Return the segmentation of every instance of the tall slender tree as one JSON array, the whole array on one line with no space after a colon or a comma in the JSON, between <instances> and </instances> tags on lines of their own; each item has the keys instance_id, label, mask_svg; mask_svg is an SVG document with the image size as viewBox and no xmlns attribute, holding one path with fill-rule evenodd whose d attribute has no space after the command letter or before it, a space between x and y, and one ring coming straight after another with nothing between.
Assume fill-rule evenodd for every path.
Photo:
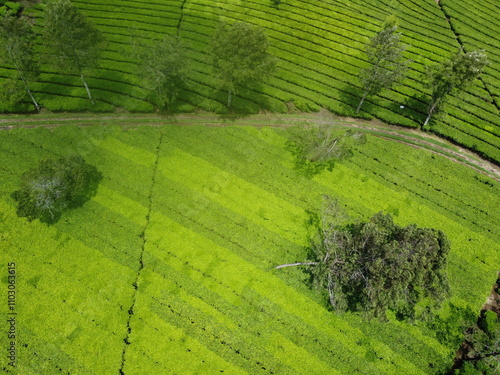
<instances>
[{"instance_id":1,"label":"tall slender tree","mask_svg":"<svg viewBox=\"0 0 500 375\"><path fill-rule=\"evenodd\" d=\"M365 99L369 95L373 95L378 94L383 89L392 87L396 83L403 80L409 60L403 58L403 53L408 47L400 42L401 33L396 32L397 28L397 20L394 16L390 16L384 23L380 32L372 38L370 40L366 48L366 53L370 66L361 70L359 77L363 87L363 94L355 113L358 113Z\"/></svg>"},{"instance_id":2,"label":"tall slender tree","mask_svg":"<svg viewBox=\"0 0 500 375\"><path fill-rule=\"evenodd\" d=\"M450 93L463 91L472 84L475 79L479 77L483 69L488 63L487 55L484 50L465 53L461 50L448 60L439 64L428 67L427 72L427 86L431 92L431 99L428 106L428 115L423 125L426 126L433 115L440 111L445 103Z\"/></svg>"},{"instance_id":3,"label":"tall slender tree","mask_svg":"<svg viewBox=\"0 0 500 375\"><path fill-rule=\"evenodd\" d=\"M34 41L35 35L33 31L31 22L25 17L19 17L13 13L8 12L5 16L0 17L0 49L4 52L0 54L0 59L10 65L14 66L20 79L23 83L24 89L26 90L37 110L40 110L40 106L36 100L29 87L29 83L37 77L38 73L38 65L35 59L34 46ZM16 86L8 85L6 87L12 88Z\"/></svg>"},{"instance_id":4,"label":"tall slender tree","mask_svg":"<svg viewBox=\"0 0 500 375\"><path fill-rule=\"evenodd\" d=\"M44 39L53 56L52 60L58 67L75 72L79 75L86 90L89 98L94 105L94 101L87 83L84 77L84 71L97 65L103 39L101 32L68 0L54 0L49 2L46 9L45 20Z\"/></svg>"},{"instance_id":5,"label":"tall slender tree","mask_svg":"<svg viewBox=\"0 0 500 375\"><path fill-rule=\"evenodd\" d=\"M252 81L260 81L271 74L274 70L276 66L276 61L268 52L269 42L263 28L251 25L243 22L238 22L231 26L224 23L220 23L212 40L212 54L213 66L217 81L222 88L228 91L228 97L227 106L231 108L232 98L232 94L235 93L238 87Z\"/></svg>"}]
</instances>

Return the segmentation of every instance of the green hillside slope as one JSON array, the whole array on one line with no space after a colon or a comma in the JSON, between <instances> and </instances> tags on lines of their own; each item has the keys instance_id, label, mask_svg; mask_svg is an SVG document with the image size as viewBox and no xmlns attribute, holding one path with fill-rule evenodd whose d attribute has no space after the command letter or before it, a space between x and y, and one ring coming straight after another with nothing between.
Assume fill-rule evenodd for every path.
<instances>
[{"instance_id":1,"label":"green hillside slope","mask_svg":"<svg viewBox=\"0 0 500 375\"><path fill-rule=\"evenodd\" d=\"M17 373L26 374L156 374L438 374L448 368L461 341L461 319L468 314L473 320L489 293L500 263L499 213L499 183L464 166L428 152L370 136L368 144L354 154L353 158L308 180L294 169L293 156L286 150L287 130L279 129L229 126L224 128L193 126L140 127L126 131L116 126L81 128L65 125L54 129L18 129L0 132L0 263L17 263ZM366 321L354 314L337 315L328 310L326 302L307 286L308 274L297 268L274 270L277 264L307 259L308 236L313 233L308 214L319 207L322 193L338 197L354 217L367 218L381 209L392 213L399 225L413 224L445 230L452 243L448 271L453 295L432 324ZM53 227L17 218L10 193L16 186L19 175L43 157L54 157L75 151L100 170L103 178L96 195L82 207L68 212ZM3 359L0 368L7 373L13 373ZM5 269L1 278L3 291L7 290ZM1 335L0 345L7 348L7 336Z\"/></svg>"},{"instance_id":2,"label":"green hillside slope","mask_svg":"<svg viewBox=\"0 0 500 375\"><path fill-rule=\"evenodd\" d=\"M271 53L279 59L279 68L275 76L264 83L241 89L233 104L235 110L254 113L262 109L283 113L294 108L307 111L324 107L339 115L352 116L361 95L358 73L367 63L364 51L365 44L377 31L386 17L392 13L399 18L404 43L410 45L406 55L413 60L407 78L402 85L369 99L363 108L362 116L379 118L389 123L412 127L419 127L424 121L428 95L422 87L422 77L426 65L442 61L458 50L462 41L467 49L484 47L493 63L486 71L483 80L478 82L464 95L452 100L445 118L431 123L431 129L495 161L500 162L500 125L498 104L499 72L498 60L499 52L495 31L499 20L494 2L487 0L473 3L474 17L464 13L462 5L451 1L443 1L443 8L453 16L452 23L460 34L458 41L440 6L433 1L362 0L329 2L285 0L276 8L271 1L235 1L177 0L159 1L74 0L75 4L93 21L104 34L107 44L98 68L90 72L88 82L98 103L93 106L86 98L86 93L78 77L61 74L45 63L39 82L32 85L41 105L51 110L82 111L113 111L121 108L128 111L149 112L154 110L149 94L138 75L141 68L133 53L137 46L147 46L153 40L161 40L165 34L177 34L189 43L193 70L188 88L182 91L174 110L191 111L196 108L226 113L226 93L219 91L214 84L209 55L211 39L219 20L230 22L243 21L265 27L271 42ZM34 12L39 33L43 24L42 4ZM0 79L14 75L14 67L1 67ZM16 110L29 110L31 105L27 103Z\"/></svg>"},{"instance_id":3,"label":"green hillside slope","mask_svg":"<svg viewBox=\"0 0 500 375\"><path fill-rule=\"evenodd\" d=\"M468 110L468 125L459 122L453 123L448 126L439 126L435 127L436 132L451 138L460 140L463 144L475 148L482 140L495 146L493 139L498 138L500 119L499 115L500 101L500 43L498 36L500 29L500 23L498 19L500 12L500 8L497 2L485 0L479 2L467 1L458 3L453 1L443 0L441 4L446 16L450 19L450 25L453 29L465 51L480 50L485 50L488 55L490 65L486 67L479 86L486 88L489 95L479 95L475 98L474 102L478 108L482 108L484 102L493 103L497 111L493 111L492 124L484 123L484 117L480 110Z\"/></svg>"}]
</instances>

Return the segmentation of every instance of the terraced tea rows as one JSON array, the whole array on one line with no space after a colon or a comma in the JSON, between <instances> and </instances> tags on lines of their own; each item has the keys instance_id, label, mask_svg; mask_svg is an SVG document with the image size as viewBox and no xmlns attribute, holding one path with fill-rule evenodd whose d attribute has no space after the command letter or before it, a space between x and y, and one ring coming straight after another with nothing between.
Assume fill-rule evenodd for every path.
<instances>
[{"instance_id":1,"label":"terraced tea rows","mask_svg":"<svg viewBox=\"0 0 500 375\"><path fill-rule=\"evenodd\" d=\"M229 126L224 128L167 126L128 128L127 132L116 126L87 127L63 126L53 129L17 129L0 133L0 223L1 263L16 262L19 274L18 339L18 372L25 374L117 374L172 373L323 374L437 374L450 366L461 336L456 311L478 312L490 290L500 260L499 231L499 184L494 180L433 154L369 136L369 143L350 160L309 180L295 170L293 157L286 149L287 129L279 129ZM412 325L392 319L389 323L367 322L355 314L334 315L321 296L307 287L308 275L298 268L275 270L277 263L306 260L308 239L315 232L309 223L310 212L319 208L322 193L337 196L355 217L367 218L379 210L391 211L400 225L411 223L445 230L453 244L448 268L453 294L434 323L434 332L424 323ZM51 227L17 218L11 194L21 173L43 157L53 157L75 151L100 170L103 178L96 195L85 205L64 215L55 225ZM0 345L5 346L6 336L1 336Z\"/></svg>"},{"instance_id":2,"label":"terraced tea rows","mask_svg":"<svg viewBox=\"0 0 500 375\"><path fill-rule=\"evenodd\" d=\"M467 7L442 1L444 12L435 2L406 0L401 2L387 0L339 1L334 3L290 0L283 2L277 7L256 0L243 2L221 1L216 4L205 0L176 0L147 2L143 0L74 0L76 4L104 34L107 41L99 67L90 72L88 82L97 100L95 107L87 99L78 76L64 75L44 63L40 80L32 85L40 103L50 110L111 112L118 108L136 112L150 112L154 110L147 91L137 74L141 69L133 51L168 34L178 34L188 42L192 68L188 87L182 91L174 111L191 111L196 108L225 113L226 93L217 89L210 66L210 42L219 20L230 22L243 21L265 27L271 42L271 53L279 58L279 68L275 76L266 82L240 89L233 105L235 110L254 113L261 109L282 112L295 108L305 111L315 111L324 107L339 115L353 115L362 92L357 77L360 69L367 65L363 46L375 34L386 17L393 13L400 19L403 42L409 45L407 57L413 60L407 78L402 85L369 99L363 109L362 116L379 118L389 123L412 127L419 127L425 118L427 95L421 84L426 65L437 63L454 53L464 43L466 50L485 48L492 63L479 82L460 98L453 98L448 109L449 115L432 123L432 130L499 163L500 157L498 94L499 83L498 44L495 39L498 16L494 2L485 0ZM35 11L37 32L43 25L43 6L39 5ZM0 78L14 76L14 67L0 67ZM474 9L471 16L462 9ZM451 26L445 13L452 16ZM44 48L38 44L38 50L43 54ZM20 110L30 109L26 103ZM458 41L454 32L461 34Z\"/></svg>"}]
</instances>

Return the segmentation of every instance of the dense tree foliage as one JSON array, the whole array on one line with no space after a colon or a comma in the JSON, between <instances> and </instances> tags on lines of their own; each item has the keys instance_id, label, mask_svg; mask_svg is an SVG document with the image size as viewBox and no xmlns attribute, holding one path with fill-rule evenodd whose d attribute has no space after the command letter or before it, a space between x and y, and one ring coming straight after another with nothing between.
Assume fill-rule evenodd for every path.
<instances>
[{"instance_id":1,"label":"dense tree foliage","mask_svg":"<svg viewBox=\"0 0 500 375\"><path fill-rule=\"evenodd\" d=\"M314 285L325 291L332 307L339 312L348 311L362 311L369 317L386 318L386 310L392 310L399 319L423 318L439 305L449 295L449 286L445 271L450 244L446 236L442 231L426 228L419 228L414 224L402 227L395 224L390 214L377 213L368 222L349 223L349 219L337 201L329 197L325 197L319 234L312 247L315 260L306 264L313 265L312 272Z\"/></svg>"},{"instance_id":2,"label":"dense tree foliage","mask_svg":"<svg viewBox=\"0 0 500 375\"><path fill-rule=\"evenodd\" d=\"M47 4L45 20L44 37L44 41L51 52L51 62L60 68L70 71L74 71L79 75L86 90L89 98L93 104L93 99L89 88L83 74L85 69L96 66L101 49L101 43L103 39L100 31L68 0L52 0Z\"/></svg>"},{"instance_id":3,"label":"dense tree foliage","mask_svg":"<svg viewBox=\"0 0 500 375\"><path fill-rule=\"evenodd\" d=\"M477 323L465 330L465 340L461 347L466 350L466 354L461 360L459 368L454 371L454 375L494 375L499 373L500 369L500 319L496 312L487 310L489 311L482 311Z\"/></svg>"},{"instance_id":4,"label":"dense tree foliage","mask_svg":"<svg viewBox=\"0 0 500 375\"><path fill-rule=\"evenodd\" d=\"M13 192L12 197L18 202L17 213L19 217L27 217L30 221L37 218L44 222L51 222L58 218L64 210L81 203L87 199L90 193L91 183L96 180L97 174L95 168L85 163L81 156L69 156L55 160L49 159L41 160L37 166L22 175L19 189Z\"/></svg>"},{"instance_id":5,"label":"dense tree foliage","mask_svg":"<svg viewBox=\"0 0 500 375\"><path fill-rule=\"evenodd\" d=\"M32 93L28 84L38 76L38 65L35 59L34 45L35 33L33 32L32 25L29 19L25 17L19 17L11 11L3 16L0 16L0 49L3 53L0 53L0 60L15 67L19 78L22 82L22 86L8 81L2 85L2 95L14 105L23 98L17 93L19 88L23 87L29 95L37 110L41 108Z\"/></svg>"},{"instance_id":6,"label":"dense tree foliage","mask_svg":"<svg viewBox=\"0 0 500 375\"><path fill-rule=\"evenodd\" d=\"M373 95L379 93L382 89L391 87L397 82L403 79L409 61L403 58L403 53L407 47L400 42L401 33L397 33L397 19L394 17L389 17L384 23L380 32L369 41L366 48L366 53L370 66L360 71L360 78L363 88L363 94L355 113L358 113L367 95Z\"/></svg>"},{"instance_id":7,"label":"dense tree foliage","mask_svg":"<svg viewBox=\"0 0 500 375\"><path fill-rule=\"evenodd\" d=\"M484 51L473 51L464 54L462 50L460 51L447 60L440 64L428 67L427 72L427 86L431 93L431 100L428 106L428 115L423 125L426 125L434 114L441 110L447 99L449 94L453 92L459 92L464 90L471 85L474 80L479 77L484 67L488 64L488 60Z\"/></svg>"},{"instance_id":8,"label":"dense tree foliage","mask_svg":"<svg viewBox=\"0 0 500 375\"><path fill-rule=\"evenodd\" d=\"M238 86L243 85L251 81L260 81L271 74L274 70L276 66L276 61L268 52L269 42L263 28L255 26L242 22L238 22L231 26L224 23L220 23L216 31L212 41L212 58L213 66L217 81L221 88L228 91L228 97L227 106L231 107L232 94L237 91Z\"/></svg>"},{"instance_id":9,"label":"dense tree foliage","mask_svg":"<svg viewBox=\"0 0 500 375\"><path fill-rule=\"evenodd\" d=\"M315 127L307 128L300 127L289 129L290 139L288 147L295 156L296 169L303 171L306 176L310 177L320 172L326 168L331 170L336 162L346 159L352 156L354 147L367 143L366 136L359 132L352 130L339 130L328 124L321 124Z\"/></svg>"},{"instance_id":10,"label":"dense tree foliage","mask_svg":"<svg viewBox=\"0 0 500 375\"><path fill-rule=\"evenodd\" d=\"M140 65L141 73L150 89L156 94L157 104L160 106L170 103L175 99L181 87L185 85L187 81L189 70L189 64L184 43L179 37L168 35L161 41L157 42L152 46L145 47L140 57L141 63Z\"/></svg>"}]
</instances>

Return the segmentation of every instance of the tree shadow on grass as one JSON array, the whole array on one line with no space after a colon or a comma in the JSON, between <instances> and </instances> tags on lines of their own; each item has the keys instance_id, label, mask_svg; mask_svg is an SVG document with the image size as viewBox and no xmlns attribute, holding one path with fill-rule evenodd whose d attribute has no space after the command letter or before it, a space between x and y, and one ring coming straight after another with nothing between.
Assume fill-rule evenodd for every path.
<instances>
[{"instance_id":1,"label":"tree shadow on grass","mask_svg":"<svg viewBox=\"0 0 500 375\"><path fill-rule=\"evenodd\" d=\"M293 157L294 169L300 174L308 179L312 179L316 175L326 170L332 171L335 164L335 160L329 160L325 162L315 162L308 160L304 154L303 147L301 144L301 134L310 131L310 129L302 129L299 128L290 130L293 132L285 144L285 150L291 153ZM303 134L302 137L306 137Z\"/></svg>"},{"instance_id":2,"label":"tree shadow on grass","mask_svg":"<svg viewBox=\"0 0 500 375\"><path fill-rule=\"evenodd\" d=\"M407 97L402 103L397 103L395 102L390 105L389 109L395 113L399 114L410 119L420 125L423 124L426 117L427 109L427 103L428 97L424 94L418 94L420 95L411 96Z\"/></svg>"},{"instance_id":3,"label":"tree shadow on grass","mask_svg":"<svg viewBox=\"0 0 500 375\"><path fill-rule=\"evenodd\" d=\"M88 179L88 183L84 191L70 203L68 207L72 209L78 208L82 206L88 201L92 199L97 193L98 187L103 178L102 174L95 166L86 164Z\"/></svg>"},{"instance_id":4,"label":"tree shadow on grass","mask_svg":"<svg viewBox=\"0 0 500 375\"><path fill-rule=\"evenodd\" d=\"M370 96L366 98L358 114L356 110L362 97L363 93L362 89L353 85L347 85L347 84L340 88L340 111L339 115L344 116L356 117L368 119L372 119L373 118L372 114L377 106L376 101L376 96ZM332 111L335 109L331 109Z\"/></svg>"},{"instance_id":5,"label":"tree shadow on grass","mask_svg":"<svg viewBox=\"0 0 500 375\"><path fill-rule=\"evenodd\" d=\"M219 117L225 120L234 121L253 115L260 113L262 111L273 111L273 107L268 97L262 94L263 90L262 84L256 82L247 85L238 87L237 92L232 94L232 104L230 108L227 108L227 112L220 114ZM217 100L227 105L228 92L225 90L216 90L215 95Z\"/></svg>"}]
</instances>

